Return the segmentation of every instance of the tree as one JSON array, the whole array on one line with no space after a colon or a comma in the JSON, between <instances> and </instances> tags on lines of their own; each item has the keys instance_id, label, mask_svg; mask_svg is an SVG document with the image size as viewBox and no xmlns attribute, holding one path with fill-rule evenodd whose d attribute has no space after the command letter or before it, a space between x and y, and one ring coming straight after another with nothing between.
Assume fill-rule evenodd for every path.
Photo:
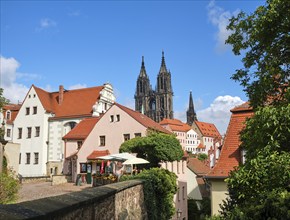
<instances>
[{"instance_id":1,"label":"tree","mask_svg":"<svg viewBox=\"0 0 290 220\"><path fill-rule=\"evenodd\" d=\"M223 203L221 215L225 219L290 219L290 199L290 94L289 85L290 73L289 69L290 57L290 2L279 0L267 0L266 5L259 7L253 14L247 15L243 12L232 18L228 27L232 32L226 42L232 45L234 54L239 55L245 52L243 60L244 68L237 70L232 79L240 82L249 97L250 103L254 108L255 113L253 117L246 122L246 126L241 134L242 148L246 150L246 160L245 164L232 171L227 180L229 192L229 198Z\"/></svg>"},{"instance_id":2,"label":"tree","mask_svg":"<svg viewBox=\"0 0 290 220\"><path fill-rule=\"evenodd\" d=\"M223 206L222 216L226 219L290 219L290 181L290 154L287 152L277 153L279 152L271 153L264 151L260 151L255 159L253 159L241 166L235 171L231 172L230 177L227 179L229 191L229 197Z\"/></svg>"},{"instance_id":3,"label":"tree","mask_svg":"<svg viewBox=\"0 0 290 220\"><path fill-rule=\"evenodd\" d=\"M127 141L122 144L120 148L120 152L126 152L137 153L137 157L140 157L150 161L150 165L153 167L158 167L159 162L166 161L171 161L181 160L183 155L183 151L181 146L179 142L174 135L170 135L162 133L152 132L146 137L138 137Z\"/></svg>"},{"instance_id":4,"label":"tree","mask_svg":"<svg viewBox=\"0 0 290 220\"><path fill-rule=\"evenodd\" d=\"M176 174L165 169L161 168L152 168L148 170L145 170L137 175L133 176L122 176L121 181L132 179L140 179L144 180L143 188L144 192L144 199L147 209L148 219L157 220L164 220L171 219L173 215L174 215L176 211L173 204L173 198L177 191L177 178Z\"/></svg>"},{"instance_id":5,"label":"tree","mask_svg":"<svg viewBox=\"0 0 290 220\"><path fill-rule=\"evenodd\" d=\"M235 74L231 77L236 81L239 81L243 88L249 98L250 104L255 108L259 106L263 106L270 103L276 105L276 103L289 103L290 99L289 79L290 79L289 63L290 59L290 37L289 33L290 27L290 1L278 0L267 0L265 6L258 7L254 13L247 15L243 12L232 18L227 28L233 32L225 42L233 46L233 53L236 55L246 54L243 58L243 68L237 69Z\"/></svg>"}]
</instances>

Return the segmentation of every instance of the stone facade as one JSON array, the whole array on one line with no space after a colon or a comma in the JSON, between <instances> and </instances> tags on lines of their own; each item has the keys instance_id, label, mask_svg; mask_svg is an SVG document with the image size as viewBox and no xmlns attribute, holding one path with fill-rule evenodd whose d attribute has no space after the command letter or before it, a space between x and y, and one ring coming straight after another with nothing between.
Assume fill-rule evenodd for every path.
<instances>
[{"instance_id":1,"label":"stone facade","mask_svg":"<svg viewBox=\"0 0 290 220\"><path fill-rule=\"evenodd\" d=\"M68 194L31 201L8 205L0 205L0 219L60 219L64 220L69 219L93 219L100 220L98 219L119 220L148 220L144 199L143 188L142 181L132 180L93 188Z\"/></svg>"}]
</instances>

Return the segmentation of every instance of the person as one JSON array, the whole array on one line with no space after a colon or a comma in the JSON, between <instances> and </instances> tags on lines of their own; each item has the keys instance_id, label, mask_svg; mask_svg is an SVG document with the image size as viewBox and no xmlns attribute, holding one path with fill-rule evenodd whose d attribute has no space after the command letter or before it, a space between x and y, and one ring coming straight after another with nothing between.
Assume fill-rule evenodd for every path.
<instances>
[{"instance_id":1,"label":"person","mask_svg":"<svg viewBox=\"0 0 290 220\"><path fill-rule=\"evenodd\" d=\"M122 162L118 161L116 167L115 172L116 177L117 175L118 182L119 180L122 175L124 170L124 166L123 166Z\"/></svg>"}]
</instances>

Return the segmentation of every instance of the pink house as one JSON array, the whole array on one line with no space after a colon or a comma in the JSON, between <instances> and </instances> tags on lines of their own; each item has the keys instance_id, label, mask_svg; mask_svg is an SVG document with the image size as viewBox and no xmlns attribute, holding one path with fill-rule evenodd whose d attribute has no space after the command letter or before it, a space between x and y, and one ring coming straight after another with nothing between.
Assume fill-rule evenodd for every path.
<instances>
[{"instance_id":1,"label":"pink house","mask_svg":"<svg viewBox=\"0 0 290 220\"><path fill-rule=\"evenodd\" d=\"M146 136L148 130L154 130L166 133L171 133L148 117L119 104L115 103L106 113L98 117L87 118L83 120L72 130L62 138L65 142L65 157L64 174L68 174L72 175L72 180L76 181L77 174L85 173L89 172L94 173L100 170L101 163L96 157L119 153L119 148L123 142L138 136Z\"/></svg>"},{"instance_id":2,"label":"pink house","mask_svg":"<svg viewBox=\"0 0 290 220\"><path fill-rule=\"evenodd\" d=\"M171 134L171 132L164 128L162 126L143 114L139 113L117 103L115 103L107 112L100 116L84 119L72 130L62 138L65 142L65 157L64 174L72 175L72 180L76 182L77 175L82 174L86 175L89 172L94 173L101 169L102 165L100 160L96 157L119 153L119 148L124 141L140 136L142 137L146 136L148 130L153 130ZM181 161L161 164L162 167L176 173L178 177L178 186L179 190L174 199L176 210L176 215L172 218L177 220L177 216L183 217L179 219L187 219L187 184L185 172L186 166L186 156Z\"/></svg>"}]
</instances>

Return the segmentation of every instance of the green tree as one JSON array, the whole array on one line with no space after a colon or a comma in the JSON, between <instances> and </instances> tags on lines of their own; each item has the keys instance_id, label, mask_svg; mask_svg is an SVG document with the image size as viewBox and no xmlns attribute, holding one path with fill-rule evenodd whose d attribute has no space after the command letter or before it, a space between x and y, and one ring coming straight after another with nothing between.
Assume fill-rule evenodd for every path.
<instances>
[{"instance_id":1,"label":"green tree","mask_svg":"<svg viewBox=\"0 0 290 220\"><path fill-rule=\"evenodd\" d=\"M222 216L226 219L290 219L290 171L290 154L287 152L277 153L279 152L270 153L266 150L258 153L257 157L249 161L243 166L238 167L236 171L231 172L230 177L227 179L229 191L229 199L224 203L223 207Z\"/></svg>"},{"instance_id":2,"label":"green tree","mask_svg":"<svg viewBox=\"0 0 290 220\"><path fill-rule=\"evenodd\" d=\"M208 159L208 155L204 153L200 153L199 155L198 153L198 160L203 161L207 159Z\"/></svg>"},{"instance_id":3,"label":"green tree","mask_svg":"<svg viewBox=\"0 0 290 220\"><path fill-rule=\"evenodd\" d=\"M166 161L172 161L181 160L183 155L183 151L181 146L179 142L174 135L170 135L162 133L152 132L148 136L144 137L138 137L127 141L122 144L120 148L120 152L126 152L137 153L137 157L140 157L150 161L150 165L153 167L158 167L159 162Z\"/></svg>"},{"instance_id":4,"label":"green tree","mask_svg":"<svg viewBox=\"0 0 290 220\"><path fill-rule=\"evenodd\" d=\"M226 42L232 45L234 54L239 55L243 53L243 68L236 71L232 78L241 84L248 95L250 103L254 108L255 115L246 122L246 126L241 135L242 147L246 152L246 163L230 173L228 180L229 197L222 206L222 218L227 219L290 219L290 199L290 114L290 94L289 85L290 73L289 69L290 55L290 1L274 0L267 0L265 5L258 7L254 13L247 15L243 12L232 18L228 27L232 32Z\"/></svg>"},{"instance_id":5,"label":"green tree","mask_svg":"<svg viewBox=\"0 0 290 220\"><path fill-rule=\"evenodd\" d=\"M132 179L141 179L145 181L143 185L144 189L144 198L147 210L148 219L157 220L166 220L171 219L176 212L173 203L173 198L177 191L177 178L176 174L165 169L159 168L152 168L148 170L145 170L137 175L133 176L126 176L121 178L121 181Z\"/></svg>"},{"instance_id":6,"label":"green tree","mask_svg":"<svg viewBox=\"0 0 290 220\"><path fill-rule=\"evenodd\" d=\"M250 104L255 108L258 106L263 106L270 101L273 104L289 103L290 99L289 79L290 79L289 63L290 59L290 37L289 33L290 27L290 1L278 0L267 0L265 5L258 7L254 13L246 15L243 11L231 19L228 28L232 33L225 43L232 45L234 55L246 54L243 58L243 68L237 69L235 74L231 77L236 81L239 81L249 98Z\"/></svg>"}]
</instances>

